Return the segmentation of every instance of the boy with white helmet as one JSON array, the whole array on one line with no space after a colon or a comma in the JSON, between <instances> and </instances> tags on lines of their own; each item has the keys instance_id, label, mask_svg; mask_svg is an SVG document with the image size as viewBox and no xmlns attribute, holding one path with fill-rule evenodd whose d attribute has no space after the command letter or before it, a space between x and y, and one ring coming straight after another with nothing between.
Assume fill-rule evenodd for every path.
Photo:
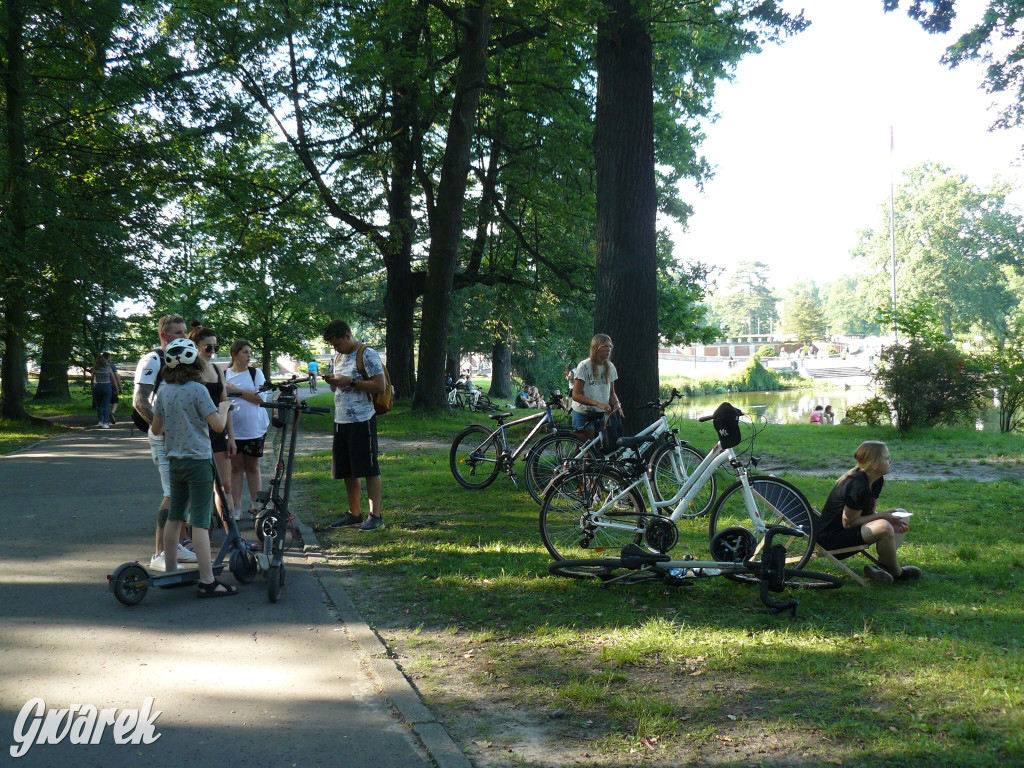
<instances>
[{"instance_id":1,"label":"boy with white helmet","mask_svg":"<svg viewBox=\"0 0 1024 768\"><path fill-rule=\"evenodd\" d=\"M184 521L186 510L189 510L200 577L197 595L202 598L237 595L237 588L220 583L213 575L209 534L214 490L214 463L207 425L216 432L224 431L230 403L226 401L216 406L202 382L203 372L207 364L192 341L185 338L169 342L164 350L163 384L159 390L154 404L151 431L164 437L170 477L170 507L164 533L165 568L169 572L177 569L177 521Z\"/></svg>"}]
</instances>

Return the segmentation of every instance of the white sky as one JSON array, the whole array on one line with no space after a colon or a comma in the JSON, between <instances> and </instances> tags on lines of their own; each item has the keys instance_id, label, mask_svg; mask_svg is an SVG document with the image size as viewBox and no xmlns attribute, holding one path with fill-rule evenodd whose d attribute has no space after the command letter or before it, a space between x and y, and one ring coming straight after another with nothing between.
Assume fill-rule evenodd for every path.
<instances>
[{"instance_id":1,"label":"white sky","mask_svg":"<svg viewBox=\"0 0 1024 768\"><path fill-rule=\"evenodd\" d=\"M776 289L808 277L822 284L851 269L849 254L860 230L881 226L880 206L888 207L890 176L890 124L896 138L892 161L898 187L902 170L928 160L945 164L984 188L998 174L1019 186L1013 202L1022 205L1024 129L988 131L995 118L991 97L981 89L982 65L970 64L951 70L938 62L944 50L983 13L984 0L959 0L955 29L948 35L929 35L901 11L883 14L881 0L782 0L787 11L803 10L813 24L803 33L741 61L734 81L720 84L715 107L721 119L708 126L703 152L717 171L702 193L684 192L695 210L687 233L676 235L676 257L727 267L718 285L729 276L728 265L755 259L770 265L770 282Z\"/></svg>"}]
</instances>

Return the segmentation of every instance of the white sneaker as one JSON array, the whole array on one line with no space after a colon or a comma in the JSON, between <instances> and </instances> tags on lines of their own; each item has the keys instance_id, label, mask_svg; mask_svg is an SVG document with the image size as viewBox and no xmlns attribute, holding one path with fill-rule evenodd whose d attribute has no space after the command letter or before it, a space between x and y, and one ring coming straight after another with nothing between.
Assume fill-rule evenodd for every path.
<instances>
[{"instance_id":1,"label":"white sneaker","mask_svg":"<svg viewBox=\"0 0 1024 768\"><path fill-rule=\"evenodd\" d=\"M149 568L152 571L165 572L165 560L163 552L160 553L151 557Z\"/></svg>"},{"instance_id":2,"label":"white sneaker","mask_svg":"<svg viewBox=\"0 0 1024 768\"><path fill-rule=\"evenodd\" d=\"M109 423L101 423L100 426L104 429L110 429L110 427Z\"/></svg>"},{"instance_id":3,"label":"white sneaker","mask_svg":"<svg viewBox=\"0 0 1024 768\"><path fill-rule=\"evenodd\" d=\"M196 563L197 559L195 553L179 543L177 549L177 559L179 563Z\"/></svg>"},{"instance_id":4,"label":"white sneaker","mask_svg":"<svg viewBox=\"0 0 1024 768\"><path fill-rule=\"evenodd\" d=\"M101 421L98 421L97 424L98 427L101 427L105 424Z\"/></svg>"},{"instance_id":5,"label":"white sneaker","mask_svg":"<svg viewBox=\"0 0 1024 768\"><path fill-rule=\"evenodd\" d=\"M233 519L236 523L240 521L242 513L240 508L233 509L232 515Z\"/></svg>"}]
</instances>

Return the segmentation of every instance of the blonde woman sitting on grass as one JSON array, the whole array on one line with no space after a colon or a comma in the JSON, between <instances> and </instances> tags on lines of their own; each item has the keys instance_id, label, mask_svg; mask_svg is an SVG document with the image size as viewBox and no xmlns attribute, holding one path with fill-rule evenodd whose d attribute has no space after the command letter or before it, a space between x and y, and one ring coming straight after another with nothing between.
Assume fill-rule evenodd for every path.
<instances>
[{"instance_id":1,"label":"blonde woman sitting on grass","mask_svg":"<svg viewBox=\"0 0 1024 768\"><path fill-rule=\"evenodd\" d=\"M870 544L875 544L877 557L882 567L871 565L865 566L865 576L874 582L889 583L919 579L922 570L915 566L898 564L897 552L909 527L908 520L911 514L900 508L877 512L876 507L884 482L884 476L892 471L889 451L884 442L868 441L861 444L854 455L857 465L838 480L827 498L821 514L821 524L817 533L817 543L827 550L839 550ZM836 557L842 559L856 553L847 553Z\"/></svg>"}]
</instances>

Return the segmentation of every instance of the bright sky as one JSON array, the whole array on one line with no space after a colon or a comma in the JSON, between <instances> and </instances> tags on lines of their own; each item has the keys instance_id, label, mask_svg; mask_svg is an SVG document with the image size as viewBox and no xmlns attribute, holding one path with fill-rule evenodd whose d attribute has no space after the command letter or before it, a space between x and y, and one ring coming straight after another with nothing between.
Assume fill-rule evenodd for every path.
<instances>
[{"instance_id":1,"label":"bright sky","mask_svg":"<svg viewBox=\"0 0 1024 768\"><path fill-rule=\"evenodd\" d=\"M981 89L982 67L971 63L952 70L938 62L945 48L984 11L984 0L959 0L955 30L947 35L928 35L903 12L882 13L882 0L782 0L789 12L803 11L812 24L805 32L740 62L734 82L720 84L716 105L721 120L708 126L704 152L717 171L702 193L690 192L688 198L695 210L687 233L676 236L676 257L727 267L718 285L728 279L729 264L754 259L770 265L770 282L776 289L809 277L822 285L853 266L849 256L860 230L882 226L880 206L888 210L890 182L890 125L896 138L892 162L898 187L902 170L928 160L947 165L984 188L997 174L1024 187L1024 129L988 131L996 113L988 109L993 99ZM1024 191L1018 189L1013 201L1024 208Z\"/></svg>"}]
</instances>

